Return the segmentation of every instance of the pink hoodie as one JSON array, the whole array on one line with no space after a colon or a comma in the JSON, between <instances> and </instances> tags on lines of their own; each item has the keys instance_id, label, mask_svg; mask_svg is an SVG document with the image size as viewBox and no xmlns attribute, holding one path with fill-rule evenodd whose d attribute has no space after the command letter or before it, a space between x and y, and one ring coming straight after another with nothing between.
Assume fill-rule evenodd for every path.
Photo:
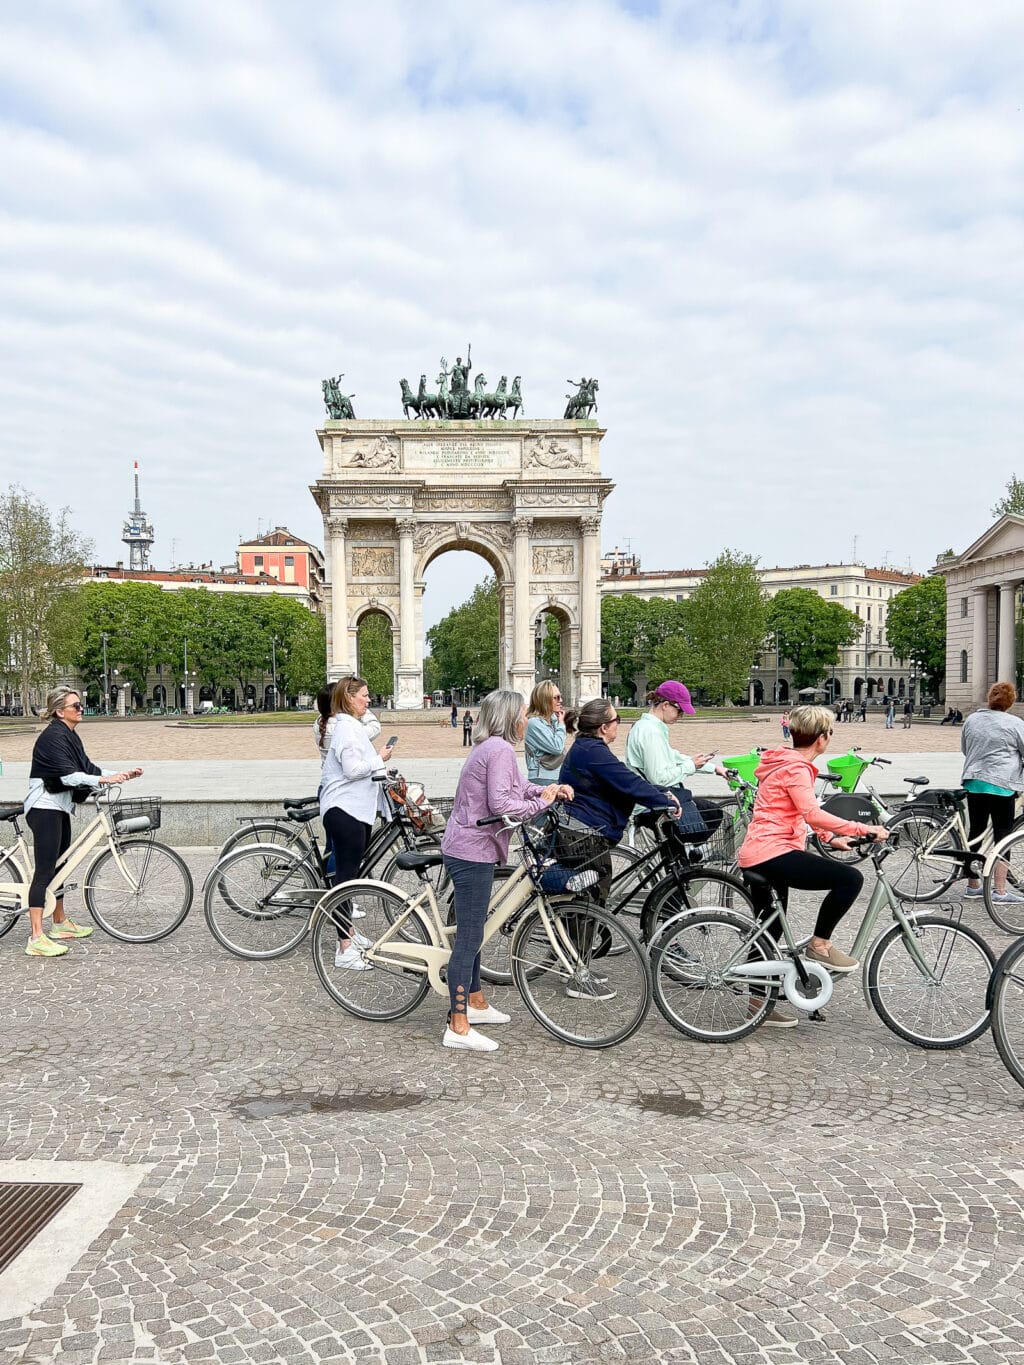
<instances>
[{"instance_id":1,"label":"pink hoodie","mask_svg":"<svg viewBox=\"0 0 1024 1365\"><path fill-rule=\"evenodd\" d=\"M845 835L864 835L869 831L866 825L836 817L822 810L815 799L813 786L817 771L813 764L798 752L788 747L765 752L755 774L758 784L752 820L737 858L740 867L753 867L789 852L805 849L808 824L814 829Z\"/></svg>"}]
</instances>

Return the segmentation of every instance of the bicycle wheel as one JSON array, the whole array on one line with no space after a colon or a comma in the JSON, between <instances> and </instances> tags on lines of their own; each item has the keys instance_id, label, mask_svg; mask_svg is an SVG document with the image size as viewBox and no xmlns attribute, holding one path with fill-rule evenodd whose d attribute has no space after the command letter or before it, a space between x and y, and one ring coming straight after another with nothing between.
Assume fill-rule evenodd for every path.
<instances>
[{"instance_id":1,"label":"bicycle wheel","mask_svg":"<svg viewBox=\"0 0 1024 1365\"><path fill-rule=\"evenodd\" d=\"M9 913L4 911L0 911L0 939L12 929L20 916L18 913Z\"/></svg>"},{"instance_id":2,"label":"bicycle wheel","mask_svg":"<svg viewBox=\"0 0 1024 1365\"><path fill-rule=\"evenodd\" d=\"M868 1000L885 1025L902 1039L926 1049L954 1049L975 1040L988 1028L990 1016L985 994L996 956L976 931L938 916L916 918L912 927L914 945L936 980L929 981L912 955L900 924L893 925L877 939L864 968Z\"/></svg>"},{"instance_id":3,"label":"bicycle wheel","mask_svg":"<svg viewBox=\"0 0 1024 1365\"><path fill-rule=\"evenodd\" d=\"M360 875L389 883L404 897L412 899L423 889L424 881L430 885L439 901L445 897L449 880L447 872L442 863L424 870L422 874L400 869L396 866L397 857L405 850L398 846L380 869L360 868ZM417 838L415 851L422 852L436 851L440 845L433 835L422 835Z\"/></svg>"},{"instance_id":4,"label":"bicycle wheel","mask_svg":"<svg viewBox=\"0 0 1024 1365\"><path fill-rule=\"evenodd\" d=\"M255 843L270 844L286 847L303 855L309 847L309 842L305 833L305 827L286 820L267 819L247 822L231 834L221 847L217 856L218 863L238 846Z\"/></svg>"},{"instance_id":5,"label":"bicycle wheel","mask_svg":"<svg viewBox=\"0 0 1024 1365\"><path fill-rule=\"evenodd\" d=\"M889 830L899 834L898 845L886 859L886 874L891 887L900 900L917 903L939 899L956 879L960 870L955 860L938 855L940 849L959 849L964 846L952 826L933 815L910 811L898 813L889 823Z\"/></svg>"},{"instance_id":6,"label":"bicycle wheel","mask_svg":"<svg viewBox=\"0 0 1024 1365\"><path fill-rule=\"evenodd\" d=\"M838 793L820 804L823 810L838 817L867 824L881 824L878 812L872 802L859 794ZM835 848L816 834L812 834L810 841L814 852L836 862L855 864L868 858L868 848L844 850Z\"/></svg>"},{"instance_id":7,"label":"bicycle wheel","mask_svg":"<svg viewBox=\"0 0 1024 1365\"><path fill-rule=\"evenodd\" d=\"M641 852L627 846L620 844L609 850L612 864L612 883L606 908L611 913L628 915L638 919L642 911L644 899L650 888L649 881L653 869L657 866ZM640 830L641 835L646 835L646 831Z\"/></svg>"},{"instance_id":8,"label":"bicycle wheel","mask_svg":"<svg viewBox=\"0 0 1024 1365\"><path fill-rule=\"evenodd\" d=\"M998 1053L1013 1079L1024 1088L1024 959L1024 937L1010 946L1000 958L992 974L988 990L993 1036Z\"/></svg>"},{"instance_id":9,"label":"bicycle wheel","mask_svg":"<svg viewBox=\"0 0 1024 1365\"><path fill-rule=\"evenodd\" d=\"M775 1007L776 991L749 978L728 976L729 964L777 958L776 946L746 916L722 910L680 914L663 925L650 946L654 1000L666 1021L686 1036L704 1042L731 1042L745 1037L761 1025Z\"/></svg>"},{"instance_id":10,"label":"bicycle wheel","mask_svg":"<svg viewBox=\"0 0 1024 1365\"><path fill-rule=\"evenodd\" d=\"M705 909L709 910L728 909L755 919L755 908L750 892L740 878L714 868L699 867L658 884L648 896L641 919L641 938L649 945L662 924L685 910Z\"/></svg>"},{"instance_id":11,"label":"bicycle wheel","mask_svg":"<svg viewBox=\"0 0 1024 1365\"><path fill-rule=\"evenodd\" d=\"M90 915L107 934L120 941L130 943L149 943L159 941L180 926L191 909L194 891L192 877L183 859L171 847L143 838L118 838L118 854L132 881L131 886L126 880L110 848L104 849L89 867L84 880L84 900Z\"/></svg>"},{"instance_id":12,"label":"bicycle wheel","mask_svg":"<svg viewBox=\"0 0 1024 1365\"><path fill-rule=\"evenodd\" d=\"M651 998L650 974L645 953L635 936L620 919L584 901L568 901L529 910L520 922L511 943L512 978L531 1015L558 1040L586 1049L603 1049L629 1039L641 1026L649 1010Z\"/></svg>"},{"instance_id":13,"label":"bicycle wheel","mask_svg":"<svg viewBox=\"0 0 1024 1365\"><path fill-rule=\"evenodd\" d=\"M271 960L294 950L305 936L314 907L324 889L312 867L298 853L281 846L241 844L213 867L204 887L204 913L208 927L219 943L235 956L251 960Z\"/></svg>"},{"instance_id":14,"label":"bicycle wheel","mask_svg":"<svg viewBox=\"0 0 1024 1365\"><path fill-rule=\"evenodd\" d=\"M358 881L343 884L324 895L317 906L312 927L312 951L316 972L327 994L347 1012L363 1019L380 1022L398 1019L414 1010L430 989L424 963L389 952L389 945L433 944L429 926L417 906L409 911L410 901L396 890ZM363 952L383 938L385 942L374 953L372 968L362 970L339 966L336 960L341 933L349 934L352 922L359 936L352 939ZM345 918L357 907L364 917L352 920Z\"/></svg>"},{"instance_id":15,"label":"bicycle wheel","mask_svg":"<svg viewBox=\"0 0 1024 1365\"><path fill-rule=\"evenodd\" d=\"M1006 870L1006 892L1024 898L1024 831L1010 836L1001 845L1000 857L983 879L983 889L985 905L989 915L1000 928L1016 936L1024 934L1024 899L1017 902L996 900L995 875L999 866Z\"/></svg>"}]
</instances>

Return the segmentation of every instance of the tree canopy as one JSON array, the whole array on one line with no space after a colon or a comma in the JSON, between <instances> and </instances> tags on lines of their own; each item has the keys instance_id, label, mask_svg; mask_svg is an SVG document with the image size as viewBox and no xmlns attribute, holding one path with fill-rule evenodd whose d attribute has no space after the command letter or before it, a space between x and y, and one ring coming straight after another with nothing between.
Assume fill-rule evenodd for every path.
<instances>
[{"instance_id":1,"label":"tree canopy","mask_svg":"<svg viewBox=\"0 0 1024 1365\"><path fill-rule=\"evenodd\" d=\"M861 618L838 603L824 600L816 591L803 588L783 589L770 600L767 613L768 631L778 631L780 655L789 659L793 667L793 678L796 689L816 685L824 679L827 669L839 662L839 649L853 643L863 635L865 624Z\"/></svg>"},{"instance_id":2,"label":"tree canopy","mask_svg":"<svg viewBox=\"0 0 1024 1365\"><path fill-rule=\"evenodd\" d=\"M498 645L499 629L499 600L496 580L491 577L476 587L468 600L451 611L427 632L426 638L430 653L430 677L437 689L445 690L473 686L479 694L498 687L499 667Z\"/></svg>"},{"instance_id":3,"label":"tree canopy","mask_svg":"<svg viewBox=\"0 0 1024 1365\"><path fill-rule=\"evenodd\" d=\"M936 691L945 674L946 648L946 583L942 575L932 575L899 593L889 605L886 626L887 636L894 653L901 659L916 659L920 661L932 692Z\"/></svg>"},{"instance_id":4,"label":"tree canopy","mask_svg":"<svg viewBox=\"0 0 1024 1365\"><path fill-rule=\"evenodd\" d=\"M751 666L763 644L766 632L768 596L762 587L755 557L726 549L709 567L704 579L685 604L684 631L685 646L672 662L685 668L684 682L700 690L712 700L729 700L745 695ZM657 665L668 663L673 644L670 640L657 656ZM655 681L661 681L660 667L655 669ZM680 675L666 672L663 677Z\"/></svg>"},{"instance_id":5,"label":"tree canopy","mask_svg":"<svg viewBox=\"0 0 1024 1365\"><path fill-rule=\"evenodd\" d=\"M998 518L1009 513L1024 514L1024 481L1017 478L1016 474L1012 473L1006 485L1006 492L996 503L991 510L992 516Z\"/></svg>"},{"instance_id":6,"label":"tree canopy","mask_svg":"<svg viewBox=\"0 0 1024 1365\"><path fill-rule=\"evenodd\" d=\"M366 681L371 696L392 696L394 692L394 654L391 623L381 612L367 614L360 622L358 630L358 649L359 671Z\"/></svg>"}]
</instances>

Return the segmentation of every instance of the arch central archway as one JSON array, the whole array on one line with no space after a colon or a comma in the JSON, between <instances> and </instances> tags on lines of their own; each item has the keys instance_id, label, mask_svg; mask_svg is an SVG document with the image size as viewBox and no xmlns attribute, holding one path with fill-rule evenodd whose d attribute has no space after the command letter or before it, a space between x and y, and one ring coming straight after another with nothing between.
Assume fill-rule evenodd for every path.
<instances>
[{"instance_id":1,"label":"arch central archway","mask_svg":"<svg viewBox=\"0 0 1024 1365\"><path fill-rule=\"evenodd\" d=\"M358 654L357 625L368 610L382 611L397 625L396 704L401 708L421 707L423 694L423 589L427 566L446 550L472 550L488 562L499 588L499 681L528 697L536 678L534 629L537 617L551 611L560 621L560 670L562 693L576 703L601 694L599 585L601 507L612 486L599 470L600 429L595 421L535 422L523 420L464 423L331 421L317 434L324 453L324 473L312 490L323 513L330 568L328 651L330 677L340 677L354 666Z\"/></svg>"}]
</instances>

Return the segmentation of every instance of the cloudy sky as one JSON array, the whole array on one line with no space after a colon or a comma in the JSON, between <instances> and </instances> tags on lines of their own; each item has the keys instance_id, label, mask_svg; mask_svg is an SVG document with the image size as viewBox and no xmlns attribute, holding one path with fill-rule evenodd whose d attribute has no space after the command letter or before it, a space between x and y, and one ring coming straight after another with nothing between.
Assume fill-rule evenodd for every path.
<instances>
[{"instance_id":1,"label":"cloudy sky","mask_svg":"<svg viewBox=\"0 0 1024 1365\"><path fill-rule=\"evenodd\" d=\"M72 511L104 562L118 557L133 460L141 461L145 508L157 526L154 560L230 561L238 537L278 522L319 543L323 530L307 487L319 473L320 378L343 370L359 416L400 416L399 386L471 344L487 375L522 373L527 416L561 415L568 375L598 375L605 469L618 486L606 506L604 545L631 543L647 568L698 567L729 545L774 564L853 559L925 569L947 545L961 550L982 531L1011 471L1022 473L1024 6L1004 0L577 0L504 0L480 5L288 0L36 0L0 10L0 447L3 476ZM431 574L433 617L451 593L440 561Z\"/></svg>"}]
</instances>

